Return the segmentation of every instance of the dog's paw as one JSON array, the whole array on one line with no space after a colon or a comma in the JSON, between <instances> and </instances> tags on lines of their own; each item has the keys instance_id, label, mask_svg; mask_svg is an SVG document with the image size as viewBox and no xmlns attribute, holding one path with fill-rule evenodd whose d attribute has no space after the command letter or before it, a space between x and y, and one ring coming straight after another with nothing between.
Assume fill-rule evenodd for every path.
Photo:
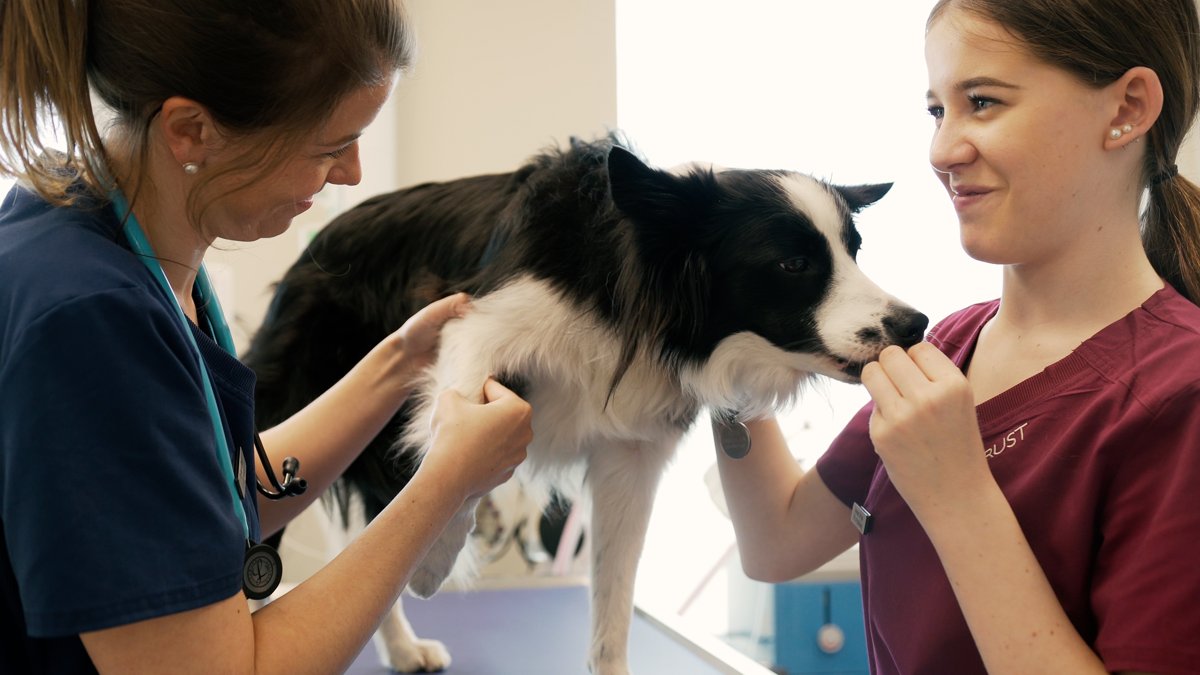
<instances>
[{"instance_id":1,"label":"dog's paw","mask_svg":"<svg viewBox=\"0 0 1200 675\"><path fill-rule=\"evenodd\" d=\"M418 639L414 642L401 645L388 645L387 649L388 653L389 667L394 671L402 673L437 672L447 669L451 662L451 658L443 643L437 640L423 639Z\"/></svg>"},{"instance_id":2,"label":"dog's paw","mask_svg":"<svg viewBox=\"0 0 1200 675\"><path fill-rule=\"evenodd\" d=\"M420 598L425 599L432 597L440 588L448 575L440 570L431 570L424 566L415 570L409 581L408 590L414 595Z\"/></svg>"}]
</instances>

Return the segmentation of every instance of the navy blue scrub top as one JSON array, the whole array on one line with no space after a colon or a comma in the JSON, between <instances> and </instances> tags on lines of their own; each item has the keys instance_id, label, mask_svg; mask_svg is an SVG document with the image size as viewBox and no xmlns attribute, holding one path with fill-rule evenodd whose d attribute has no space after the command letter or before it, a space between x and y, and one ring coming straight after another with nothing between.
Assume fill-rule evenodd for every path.
<instances>
[{"instance_id":1,"label":"navy blue scrub top","mask_svg":"<svg viewBox=\"0 0 1200 675\"><path fill-rule=\"evenodd\" d=\"M245 537L217 456L197 363L171 299L129 249L112 209L86 199L74 207L53 208L34 193L17 186L0 203L0 535L0 673L95 672L77 634L201 607L240 593ZM253 467L253 373L192 324L191 328L212 377L230 448ZM259 538L255 490L249 485L243 501L253 538Z\"/></svg>"}]
</instances>

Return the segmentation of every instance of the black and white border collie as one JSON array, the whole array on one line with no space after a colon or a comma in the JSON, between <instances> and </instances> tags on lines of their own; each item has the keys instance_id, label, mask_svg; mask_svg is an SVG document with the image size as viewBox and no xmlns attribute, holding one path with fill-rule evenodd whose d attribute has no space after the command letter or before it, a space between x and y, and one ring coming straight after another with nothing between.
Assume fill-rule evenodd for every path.
<instances>
[{"instance_id":1,"label":"black and white border collie","mask_svg":"<svg viewBox=\"0 0 1200 675\"><path fill-rule=\"evenodd\" d=\"M854 261L861 242L852 216L885 195L891 185L836 186L790 171L716 169L693 164L670 172L650 167L614 137L541 153L516 171L422 185L372 198L339 217L320 233L279 284L272 305L245 358L258 374L258 422L264 429L296 411L334 383L373 346L423 305L454 291L471 293L474 310L444 327L439 357L402 411L342 477L336 491L344 508L351 497L362 502L368 521L399 491L428 445L431 408L438 392L450 388L478 397L488 375L512 383L533 406L534 441L514 480L543 488L566 475L584 475L584 503L590 504L592 599L591 673L625 675L635 574L657 485L678 441L704 408L727 417L753 419L789 405L814 373L852 383L886 345L911 345L921 339L928 320L868 280ZM476 503L465 505L415 572L408 589L420 597L434 594L456 565L474 523ZM393 629L392 667L438 669L449 658L435 647L417 655L415 637L401 615L384 623Z\"/></svg>"}]
</instances>

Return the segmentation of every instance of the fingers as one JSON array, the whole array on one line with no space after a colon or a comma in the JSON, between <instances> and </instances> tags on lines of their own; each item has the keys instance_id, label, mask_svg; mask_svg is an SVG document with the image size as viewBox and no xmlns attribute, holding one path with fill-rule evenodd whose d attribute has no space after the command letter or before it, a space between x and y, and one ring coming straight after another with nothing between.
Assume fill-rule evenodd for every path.
<instances>
[{"instance_id":1,"label":"fingers","mask_svg":"<svg viewBox=\"0 0 1200 675\"><path fill-rule=\"evenodd\" d=\"M453 318L461 318L470 310L470 297L465 293L458 293L440 299L431 303L420 310L413 316L421 316L421 321L428 321L438 326Z\"/></svg>"},{"instance_id":2,"label":"fingers","mask_svg":"<svg viewBox=\"0 0 1200 675\"><path fill-rule=\"evenodd\" d=\"M928 380L935 381L947 378L955 378L961 376L962 372L958 366L940 350L932 344L927 342L921 342L909 349L908 356L923 372Z\"/></svg>"},{"instance_id":3,"label":"fingers","mask_svg":"<svg viewBox=\"0 0 1200 675\"><path fill-rule=\"evenodd\" d=\"M863 376L865 385L870 367L876 364L900 393L910 392L930 383L944 379L961 377L961 372L955 364L935 346L925 341L910 348L907 352L898 346L889 346L882 351L877 361L864 367ZM878 373L872 373L870 377L878 384Z\"/></svg>"},{"instance_id":4,"label":"fingers","mask_svg":"<svg viewBox=\"0 0 1200 675\"><path fill-rule=\"evenodd\" d=\"M530 404L514 392L490 377L485 381L483 391L486 405L500 405L510 409L510 414L516 414L525 432L523 446L532 441L532 430L531 426L532 408Z\"/></svg>"},{"instance_id":5,"label":"fingers","mask_svg":"<svg viewBox=\"0 0 1200 675\"><path fill-rule=\"evenodd\" d=\"M469 311L471 304L469 296L463 293L459 293L441 299L427 305L408 318L404 323L391 337L398 342L398 347L406 357L406 369L411 370L418 370L428 364L436 354L443 326L452 319L462 317Z\"/></svg>"},{"instance_id":6,"label":"fingers","mask_svg":"<svg viewBox=\"0 0 1200 675\"><path fill-rule=\"evenodd\" d=\"M901 393L912 391L929 383L930 379L905 350L897 346L890 346L881 352L878 363L891 381Z\"/></svg>"},{"instance_id":7,"label":"fingers","mask_svg":"<svg viewBox=\"0 0 1200 675\"><path fill-rule=\"evenodd\" d=\"M489 377L479 389L466 395L454 389L446 389L439 395L431 424L434 441L422 466L435 462L431 471L445 471L443 482L461 485L464 496L477 496L510 479L517 468L527 457L527 447L532 440L532 409L530 405L502 384Z\"/></svg>"},{"instance_id":8,"label":"fingers","mask_svg":"<svg viewBox=\"0 0 1200 675\"><path fill-rule=\"evenodd\" d=\"M962 379L963 375L956 365L935 346L926 342L916 344L907 351L897 346L890 346L882 351L878 361L867 364L863 370L861 379L876 404L876 409L885 414L905 398L920 398L924 392L930 391L930 386Z\"/></svg>"},{"instance_id":9,"label":"fingers","mask_svg":"<svg viewBox=\"0 0 1200 675\"><path fill-rule=\"evenodd\" d=\"M490 403L508 397L516 397L516 394L492 377L488 377L484 384L483 389L484 398L485 402Z\"/></svg>"},{"instance_id":10,"label":"fingers","mask_svg":"<svg viewBox=\"0 0 1200 675\"><path fill-rule=\"evenodd\" d=\"M897 346L889 346L882 351L877 361L868 363L863 369L861 380L875 402L877 413L884 414L919 387L927 385L929 381L924 374L909 357L903 349Z\"/></svg>"},{"instance_id":11,"label":"fingers","mask_svg":"<svg viewBox=\"0 0 1200 675\"><path fill-rule=\"evenodd\" d=\"M455 405L459 403L489 404L498 402L503 403L507 401L513 403L521 405L529 405L520 396L489 375L480 390L482 397L477 394L468 396L452 388L447 388L440 393L439 398L446 399L447 405Z\"/></svg>"},{"instance_id":12,"label":"fingers","mask_svg":"<svg viewBox=\"0 0 1200 675\"><path fill-rule=\"evenodd\" d=\"M894 403L902 398L900 393L878 361L865 364L860 379L876 405L876 411L883 409L889 409Z\"/></svg>"},{"instance_id":13,"label":"fingers","mask_svg":"<svg viewBox=\"0 0 1200 675\"><path fill-rule=\"evenodd\" d=\"M454 309L455 317L460 318L466 315L471 308L471 298L466 292L459 292L445 299L451 303Z\"/></svg>"}]
</instances>

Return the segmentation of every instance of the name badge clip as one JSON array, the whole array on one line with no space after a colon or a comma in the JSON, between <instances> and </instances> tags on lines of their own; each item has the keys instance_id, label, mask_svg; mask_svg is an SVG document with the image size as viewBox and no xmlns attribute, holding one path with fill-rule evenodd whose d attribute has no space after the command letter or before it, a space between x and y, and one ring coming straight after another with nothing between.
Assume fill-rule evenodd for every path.
<instances>
[{"instance_id":1,"label":"name badge clip","mask_svg":"<svg viewBox=\"0 0 1200 675\"><path fill-rule=\"evenodd\" d=\"M852 505L850 516L851 521L860 534L865 535L869 533L873 524L873 516L861 505L856 502Z\"/></svg>"}]
</instances>

